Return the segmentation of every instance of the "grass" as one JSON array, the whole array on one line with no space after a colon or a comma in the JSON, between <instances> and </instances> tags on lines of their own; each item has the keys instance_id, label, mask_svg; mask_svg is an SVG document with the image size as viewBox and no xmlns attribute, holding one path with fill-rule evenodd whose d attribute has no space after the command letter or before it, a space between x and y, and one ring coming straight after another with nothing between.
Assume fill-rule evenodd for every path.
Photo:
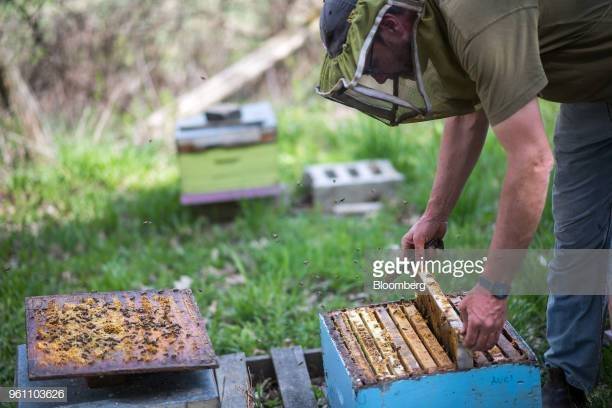
<instances>
[{"instance_id":1,"label":"grass","mask_svg":"<svg viewBox=\"0 0 612 408\"><path fill-rule=\"evenodd\" d=\"M428 123L391 129L362 116L347 115L329 104L312 103L305 107L280 109L279 146L283 181L290 187L297 186L303 166L308 163L387 156L406 176L406 187L401 198L409 203L392 205L373 218L335 218L313 211L297 211L285 206L275 207L262 202L244 203L239 216L229 224L218 224L179 205L178 172L173 153L158 143L132 147L118 139L96 144L66 136L59 137L60 155L57 165L20 167L13 172L4 191L4 200L0 210L0 255L3 262L0 289L0 385L12 384L16 346L24 341L23 297L42 294L172 287L183 275L193 279L192 287L207 324L217 355L242 350L248 355L264 352L271 347L298 344L306 348L319 346L317 312L365 302L352 296L363 292L363 274L356 264L365 250L397 244L409 226L408 217L423 210L431 187L442 123ZM447 247L486 248L491 235L504 170L504 155L494 137L489 137L482 157L452 217L446 243ZM510 302L510 319L540 356L545 349L545 297L514 297ZM612 396L612 352L606 350L603 383L593 395L594 406L603 406ZM549 205L532 247L550 248L553 242L551 213ZM548 104L543 107L546 124L550 134L556 107ZM260 396L266 387L261 386L256 391Z\"/></svg>"}]
</instances>

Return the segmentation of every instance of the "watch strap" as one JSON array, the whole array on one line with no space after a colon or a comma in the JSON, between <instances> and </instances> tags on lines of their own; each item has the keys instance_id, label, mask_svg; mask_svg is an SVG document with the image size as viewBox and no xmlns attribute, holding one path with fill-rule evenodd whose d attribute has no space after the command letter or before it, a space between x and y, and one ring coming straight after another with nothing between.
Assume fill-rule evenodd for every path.
<instances>
[{"instance_id":1,"label":"watch strap","mask_svg":"<svg viewBox=\"0 0 612 408\"><path fill-rule=\"evenodd\" d=\"M503 299L507 298L511 290L511 286L507 284L500 282L494 282L490 280L483 276L479 276L478 284L491 293L495 297L499 299Z\"/></svg>"}]
</instances>

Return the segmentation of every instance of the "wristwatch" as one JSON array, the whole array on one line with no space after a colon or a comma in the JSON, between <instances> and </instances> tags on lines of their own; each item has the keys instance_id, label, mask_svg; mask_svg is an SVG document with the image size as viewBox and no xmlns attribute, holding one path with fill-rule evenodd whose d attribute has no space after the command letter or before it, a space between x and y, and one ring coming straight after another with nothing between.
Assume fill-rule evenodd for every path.
<instances>
[{"instance_id":1,"label":"wristwatch","mask_svg":"<svg viewBox=\"0 0 612 408\"><path fill-rule=\"evenodd\" d=\"M479 285L491 293L491 295L498 299L502 300L507 298L511 290L510 285L500 282L494 282L490 280L483 276L480 276L478 282Z\"/></svg>"}]
</instances>

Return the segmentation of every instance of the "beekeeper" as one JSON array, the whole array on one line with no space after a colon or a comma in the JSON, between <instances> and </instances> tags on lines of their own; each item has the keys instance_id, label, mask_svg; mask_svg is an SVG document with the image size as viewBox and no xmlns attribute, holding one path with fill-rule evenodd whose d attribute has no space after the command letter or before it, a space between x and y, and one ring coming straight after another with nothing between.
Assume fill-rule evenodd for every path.
<instances>
[{"instance_id":1,"label":"beekeeper","mask_svg":"<svg viewBox=\"0 0 612 408\"><path fill-rule=\"evenodd\" d=\"M610 248L612 237L612 0L507 0L501 1L479 0L325 0L320 19L321 35L326 51L317 91L321 96L355 108L391 126L446 117L434 185L424 214L402 239L403 248L422 248L427 241L445 236L448 218L482 150L489 125L505 151L507 162L491 249L527 249L539 223L545 203L550 174L556 159L553 194L556 248ZM542 391L545 406L565 407L585 405L585 394L597 384L606 301L604 296L550 296L547 313L547 337L550 347L544 355L550 379ZM505 319L511 277L487 268L476 287L464 298L460 308L466 325L465 344L476 350L486 350L496 343ZM554 157L540 115L537 97L562 103L554 137ZM564 265L552 264L549 275L562 274Z\"/></svg>"}]
</instances>

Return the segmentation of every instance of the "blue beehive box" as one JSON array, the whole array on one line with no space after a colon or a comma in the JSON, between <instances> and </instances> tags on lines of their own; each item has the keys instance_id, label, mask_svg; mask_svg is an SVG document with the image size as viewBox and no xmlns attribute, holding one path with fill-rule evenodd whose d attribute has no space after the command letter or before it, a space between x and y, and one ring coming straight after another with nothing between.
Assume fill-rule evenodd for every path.
<instances>
[{"instance_id":1,"label":"blue beehive box","mask_svg":"<svg viewBox=\"0 0 612 408\"><path fill-rule=\"evenodd\" d=\"M507 321L498 344L485 353L473 352L473 368L461 370L436 336L416 303L412 301L400 301L331 312L320 315L320 331L328 401L331 408L350 407L429 407L496 407L541 407L540 373L534 353Z\"/></svg>"}]
</instances>

